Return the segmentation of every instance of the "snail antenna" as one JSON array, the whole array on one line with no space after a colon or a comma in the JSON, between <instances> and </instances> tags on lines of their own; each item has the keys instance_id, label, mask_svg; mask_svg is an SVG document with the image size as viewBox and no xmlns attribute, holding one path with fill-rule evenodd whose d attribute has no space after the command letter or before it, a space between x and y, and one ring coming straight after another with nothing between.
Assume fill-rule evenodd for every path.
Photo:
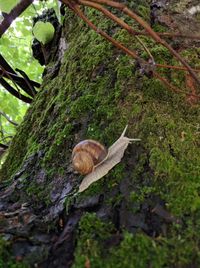
<instances>
[{"instance_id":1,"label":"snail antenna","mask_svg":"<svg viewBox=\"0 0 200 268\"><path fill-rule=\"evenodd\" d=\"M128 127L128 125L126 125L124 130L123 131L121 135L121 137L124 137L127 129Z\"/></svg>"}]
</instances>

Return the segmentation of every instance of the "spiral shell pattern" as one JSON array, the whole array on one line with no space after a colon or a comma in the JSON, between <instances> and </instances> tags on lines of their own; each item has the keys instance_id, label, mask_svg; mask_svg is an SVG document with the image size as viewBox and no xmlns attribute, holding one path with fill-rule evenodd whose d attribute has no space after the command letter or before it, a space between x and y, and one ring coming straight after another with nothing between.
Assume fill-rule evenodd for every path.
<instances>
[{"instance_id":1,"label":"spiral shell pattern","mask_svg":"<svg viewBox=\"0 0 200 268\"><path fill-rule=\"evenodd\" d=\"M88 174L93 171L94 167L103 161L106 157L108 153L107 149L103 145L98 142L94 140L84 140L77 144L74 148L72 152L72 161L74 169L75 170L81 174Z\"/></svg>"}]
</instances>

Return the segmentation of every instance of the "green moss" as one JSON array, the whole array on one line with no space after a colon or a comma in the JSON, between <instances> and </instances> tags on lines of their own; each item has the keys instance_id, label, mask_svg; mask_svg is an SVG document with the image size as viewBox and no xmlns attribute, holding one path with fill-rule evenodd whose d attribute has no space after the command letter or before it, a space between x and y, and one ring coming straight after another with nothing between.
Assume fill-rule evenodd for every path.
<instances>
[{"instance_id":1,"label":"green moss","mask_svg":"<svg viewBox=\"0 0 200 268\"><path fill-rule=\"evenodd\" d=\"M96 217L97 216L93 213L86 213L82 218L80 223L79 226L80 238L79 238L77 247L75 255L75 261L73 267L72 265L73 268L80 267L84 267L85 261L86 263L87 258L89 258L92 267L100 267L101 261L100 257L102 249L102 243L106 241L105 240L109 238L110 234L110 232L115 229L114 228L111 223L107 223L102 221Z\"/></svg>"},{"instance_id":2,"label":"green moss","mask_svg":"<svg viewBox=\"0 0 200 268\"><path fill-rule=\"evenodd\" d=\"M134 203L135 202L143 203L146 197L153 193L155 193L156 189L155 187L151 187L145 186L141 188L140 188L138 193L134 191L130 193L130 201Z\"/></svg>"},{"instance_id":3,"label":"green moss","mask_svg":"<svg viewBox=\"0 0 200 268\"><path fill-rule=\"evenodd\" d=\"M108 240L112 241L112 235L114 235L114 228L108 222L104 222L97 218L95 214L91 214L87 213L82 219L79 226L79 236L78 243L75 254L75 260L73 268L78 268L84 266L87 260L89 260L91 267L110 267L108 268L117 267L130 267L132 268L137 267L141 267L141 268L150 266L155 267L163 267L166 262L166 254L167 252L162 249L161 245L152 239L141 233L134 235L125 232L124 235L123 241L117 246L110 248L108 244Z\"/></svg>"},{"instance_id":4,"label":"green moss","mask_svg":"<svg viewBox=\"0 0 200 268\"><path fill-rule=\"evenodd\" d=\"M154 31L159 33L159 32L163 33L161 32L167 32L168 30L168 28L167 27L162 25L158 23L154 23L153 25L153 29Z\"/></svg>"},{"instance_id":5,"label":"green moss","mask_svg":"<svg viewBox=\"0 0 200 268\"><path fill-rule=\"evenodd\" d=\"M106 267L110 268L115 267L128 267L132 268L139 267L143 268L151 266L154 267L173 267L174 265L184 267L193 263L199 264L200 260L200 252L198 246L198 241L197 237L198 233L194 233L194 228L198 227L200 222L194 224L191 220L188 222L187 231L181 234L180 232L182 227L179 225L174 225L173 231L174 233L169 234L167 238L161 236L156 239L152 239L140 231L133 235L127 232L123 232L123 239L119 245L110 247L107 241L112 241L113 237L117 235L114 228L108 223L102 221L95 216L96 215L87 213L81 220L78 233L79 235L77 247L75 253L75 259L73 268L83 267L88 260L89 260L91 267ZM189 246L188 244L188 238L194 235L194 239ZM195 248L197 252L193 252Z\"/></svg>"},{"instance_id":6,"label":"green moss","mask_svg":"<svg viewBox=\"0 0 200 268\"><path fill-rule=\"evenodd\" d=\"M137 11L138 15L142 17L145 21L149 23L150 21L150 7L148 6L149 7L142 5L138 5L137 7Z\"/></svg>"},{"instance_id":7,"label":"green moss","mask_svg":"<svg viewBox=\"0 0 200 268\"><path fill-rule=\"evenodd\" d=\"M186 49L181 52L181 56L183 56L187 61L188 62L189 62L191 66L195 68L199 68L200 66L199 59L198 61L198 56L200 52L200 48L197 47L193 49L191 48Z\"/></svg>"},{"instance_id":8,"label":"green moss","mask_svg":"<svg viewBox=\"0 0 200 268\"><path fill-rule=\"evenodd\" d=\"M5 241L1 236L0 239L0 268L26 268L30 267L26 264L20 261L15 260L15 259L12 255L10 246L9 242Z\"/></svg>"},{"instance_id":9,"label":"green moss","mask_svg":"<svg viewBox=\"0 0 200 268\"><path fill-rule=\"evenodd\" d=\"M118 248L113 248L110 253L112 257L108 261L106 267L124 267L137 268L135 267L142 268L151 266L154 267L163 267L166 262L166 253L158 243L152 239L141 233L134 235L125 232L123 240Z\"/></svg>"}]
</instances>

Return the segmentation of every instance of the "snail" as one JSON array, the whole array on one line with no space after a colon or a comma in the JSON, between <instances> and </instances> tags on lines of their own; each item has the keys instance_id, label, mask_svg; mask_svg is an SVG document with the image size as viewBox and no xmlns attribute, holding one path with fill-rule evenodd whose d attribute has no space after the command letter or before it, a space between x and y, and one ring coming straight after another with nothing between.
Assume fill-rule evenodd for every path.
<instances>
[{"instance_id":1,"label":"snail","mask_svg":"<svg viewBox=\"0 0 200 268\"><path fill-rule=\"evenodd\" d=\"M84 140L77 144L74 148L72 152L72 162L74 170L83 175L85 175L93 171L96 166L104 160L108 153L108 152L104 145L94 140Z\"/></svg>"},{"instance_id":2,"label":"snail","mask_svg":"<svg viewBox=\"0 0 200 268\"><path fill-rule=\"evenodd\" d=\"M82 141L75 146L72 152L72 162L74 169L83 175L86 175L81 183L79 187L79 192L86 190L92 183L98 180L107 174L114 166L120 162L129 143L133 141L140 141L140 139L131 139L124 136L128 126L127 125L118 140L114 144L110 146L108 150L102 144L97 141L93 140L86 140Z\"/></svg>"}]
</instances>

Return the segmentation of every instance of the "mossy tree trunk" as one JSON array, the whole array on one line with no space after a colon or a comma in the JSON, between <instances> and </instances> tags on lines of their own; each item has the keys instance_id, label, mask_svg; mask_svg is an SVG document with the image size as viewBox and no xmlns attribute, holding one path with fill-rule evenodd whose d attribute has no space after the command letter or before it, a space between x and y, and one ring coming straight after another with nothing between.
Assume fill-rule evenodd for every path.
<instances>
[{"instance_id":1,"label":"mossy tree trunk","mask_svg":"<svg viewBox=\"0 0 200 268\"><path fill-rule=\"evenodd\" d=\"M200 202L199 111L198 106L189 105L184 97L172 92L155 79L141 75L134 61L115 48L87 26L71 12L67 10L60 40L58 44L59 50L52 49L51 63L47 66L42 87L26 115L10 147L9 153L1 171L0 212L0 228L2 237L0 241L0 267L17 267L35 266L40 267L108 267L200 267ZM122 161L106 176L92 185L84 192L77 195L76 190L83 177L75 174L71 168L70 159L73 146L81 140L88 138L99 140L108 147L119 137L126 124L128 124L127 137L141 138L141 142L129 145ZM147 57L141 46L123 30L110 22L94 10L85 9L86 14L101 28L105 30L119 41ZM166 49L146 37L141 37L157 61L177 64ZM194 66L198 67L200 50L197 45L194 49L187 49L184 41L178 40L176 44L180 51ZM134 2L126 2L150 23L150 5L144 1ZM185 77L183 72L162 71L162 74L172 80L180 87L185 85ZM178 17L170 15L178 25L186 5L182 8L176 0L175 7L181 9ZM157 30L168 31L168 27L159 24L161 13L158 21L152 26ZM196 25L200 24L197 16L192 18ZM58 63L62 56L60 69L54 70ZM62 55L61 43L67 48ZM137 27L132 21L132 26Z\"/></svg>"}]
</instances>

